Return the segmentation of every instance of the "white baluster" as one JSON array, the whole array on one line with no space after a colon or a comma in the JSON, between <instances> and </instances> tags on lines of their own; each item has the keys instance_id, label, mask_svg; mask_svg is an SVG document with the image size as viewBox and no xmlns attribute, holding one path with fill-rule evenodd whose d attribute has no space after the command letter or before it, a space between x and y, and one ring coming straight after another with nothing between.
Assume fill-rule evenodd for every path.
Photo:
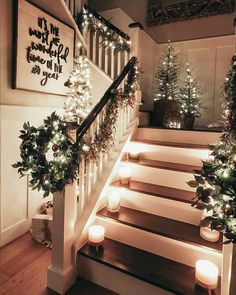
<instances>
[{"instance_id":1,"label":"white baluster","mask_svg":"<svg viewBox=\"0 0 236 295\"><path fill-rule=\"evenodd\" d=\"M118 52L117 55L117 74L119 75L121 71L121 65L122 67L121 61L122 63L121 56L121 52Z\"/></svg>"},{"instance_id":2,"label":"white baluster","mask_svg":"<svg viewBox=\"0 0 236 295\"><path fill-rule=\"evenodd\" d=\"M108 47L108 43L106 40L105 50L104 65L104 69L106 74L110 73L109 72L109 52Z\"/></svg>"},{"instance_id":3,"label":"white baluster","mask_svg":"<svg viewBox=\"0 0 236 295\"><path fill-rule=\"evenodd\" d=\"M102 68L102 55L103 51L102 40L102 36L99 36L98 39L98 64L99 68Z\"/></svg>"},{"instance_id":4,"label":"white baluster","mask_svg":"<svg viewBox=\"0 0 236 295\"><path fill-rule=\"evenodd\" d=\"M96 32L93 33L92 42L92 59L93 63L97 64L96 63L97 47L97 41L96 43L97 36Z\"/></svg>"},{"instance_id":5,"label":"white baluster","mask_svg":"<svg viewBox=\"0 0 236 295\"><path fill-rule=\"evenodd\" d=\"M114 48L112 48L110 49L111 53L111 78L114 79L115 77L115 57Z\"/></svg>"},{"instance_id":6,"label":"white baluster","mask_svg":"<svg viewBox=\"0 0 236 295\"><path fill-rule=\"evenodd\" d=\"M91 32L89 29L86 33L87 47L87 56L90 60L91 56Z\"/></svg>"},{"instance_id":7,"label":"white baluster","mask_svg":"<svg viewBox=\"0 0 236 295\"><path fill-rule=\"evenodd\" d=\"M80 214L83 210L85 205L85 162L84 158L81 158L79 166L79 201L78 205L79 209L78 210Z\"/></svg>"}]
</instances>

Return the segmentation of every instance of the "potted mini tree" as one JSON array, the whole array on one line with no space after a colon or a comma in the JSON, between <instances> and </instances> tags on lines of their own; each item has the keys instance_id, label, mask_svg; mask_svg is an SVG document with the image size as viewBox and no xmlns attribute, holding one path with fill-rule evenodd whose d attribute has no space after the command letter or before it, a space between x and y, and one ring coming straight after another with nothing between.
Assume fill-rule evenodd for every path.
<instances>
[{"instance_id":1,"label":"potted mini tree","mask_svg":"<svg viewBox=\"0 0 236 295\"><path fill-rule=\"evenodd\" d=\"M173 118L174 115L178 117L179 111L178 113L179 105L177 100L178 98L178 72L179 66L177 61L178 57L173 46L172 47L169 40L168 46L165 52L161 55L158 69L154 77L154 104L155 124L158 126L165 126L170 116Z\"/></svg>"},{"instance_id":2,"label":"potted mini tree","mask_svg":"<svg viewBox=\"0 0 236 295\"><path fill-rule=\"evenodd\" d=\"M197 82L196 78L193 77L192 72L189 67L189 65L187 62L186 67L186 77L182 83L179 90L179 98L181 106L180 108L180 112L182 116L183 123L183 127L187 129L192 129L194 124L195 120L196 117L200 117L200 111L199 113L200 105L200 88Z\"/></svg>"}]
</instances>

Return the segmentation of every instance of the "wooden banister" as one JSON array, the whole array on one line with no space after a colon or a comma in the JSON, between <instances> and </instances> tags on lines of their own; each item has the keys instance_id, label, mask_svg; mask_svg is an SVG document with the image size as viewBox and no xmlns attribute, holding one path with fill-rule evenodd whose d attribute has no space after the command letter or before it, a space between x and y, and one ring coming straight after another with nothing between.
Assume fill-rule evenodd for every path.
<instances>
[{"instance_id":1,"label":"wooden banister","mask_svg":"<svg viewBox=\"0 0 236 295\"><path fill-rule=\"evenodd\" d=\"M118 87L131 68L133 67L136 61L136 57L132 57L126 65L123 70L117 78L111 85L107 90L101 99L94 107L90 113L79 127L76 134L77 142L81 140L83 136L89 128L103 108L107 103L111 97L112 91Z\"/></svg>"},{"instance_id":2,"label":"wooden banister","mask_svg":"<svg viewBox=\"0 0 236 295\"><path fill-rule=\"evenodd\" d=\"M126 40L130 40L130 36L125 33L118 28L109 21L104 18L94 10L87 5L84 5L84 7L87 12L92 14L92 15L98 19L103 23L109 28L124 39Z\"/></svg>"}]
</instances>

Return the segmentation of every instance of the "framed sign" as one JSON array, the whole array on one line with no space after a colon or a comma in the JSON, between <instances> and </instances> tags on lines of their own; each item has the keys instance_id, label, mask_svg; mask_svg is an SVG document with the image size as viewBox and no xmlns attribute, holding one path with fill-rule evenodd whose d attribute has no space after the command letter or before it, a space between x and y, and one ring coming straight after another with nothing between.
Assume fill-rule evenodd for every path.
<instances>
[{"instance_id":1,"label":"framed sign","mask_svg":"<svg viewBox=\"0 0 236 295\"><path fill-rule=\"evenodd\" d=\"M66 95L67 88L63 85L68 78L73 67L75 33L74 29L63 23L39 8L24 0L17 0L16 12L15 37L14 63L13 76L13 88L29 90L61 95Z\"/></svg>"},{"instance_id":2,"label":"framed sign","mask_svg":"<svg viewBox=\"0 0 236 295\"><path fill-rule=\"evenodd\" d=\"M180 21L184 20L197 18L226 13L230 13L234 11L234 0L173 0L148 0L147 17L147 25L149 26L158 25Z\"/></svg>"}]
</instances>

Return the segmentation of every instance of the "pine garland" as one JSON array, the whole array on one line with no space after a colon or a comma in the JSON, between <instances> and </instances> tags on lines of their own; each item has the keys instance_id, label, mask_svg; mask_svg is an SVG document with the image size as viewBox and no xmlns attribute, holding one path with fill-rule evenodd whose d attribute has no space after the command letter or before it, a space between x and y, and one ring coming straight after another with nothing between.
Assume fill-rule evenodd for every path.
<instances>
[{"instance_id":1,"label":"pine garland","mask_svg":"<svg viewBox=\"0 0 236 295\"><path fill-rule=\"evenodd\" d=\"M233 56L231 66L226 77L224 88L224 95L225 99L223 121L225 127L219 141L214 145L209 146L211 153L211 159L203 162L202 170L194 172L195 180L188 183L192 187L196 187L196 200L194 207L201 210L206 210L207 214L200 224L202 226L210 226L213 231L213 229L221 231L227 239L226 243L232 242L236 244L236 56Z\"/></svg>"},{"instance_id":2,"label":"pine garland","mask_svg":"<svg viewBox=\"0 0 236 295\"><path fill-rule=\"evenodd\" d=\"M102 46L107 50L115 49L114 50L114 52L122 52L126 51L129 52L130 50L130 41L124 39L114 31L108 27L105 23L99 20L84 8L82 12L79 17L79 21L81 26L82 31L87 31L96 32L97 35L102 37L102 40L100 46Z\"/></svg>"}]
</instances>

